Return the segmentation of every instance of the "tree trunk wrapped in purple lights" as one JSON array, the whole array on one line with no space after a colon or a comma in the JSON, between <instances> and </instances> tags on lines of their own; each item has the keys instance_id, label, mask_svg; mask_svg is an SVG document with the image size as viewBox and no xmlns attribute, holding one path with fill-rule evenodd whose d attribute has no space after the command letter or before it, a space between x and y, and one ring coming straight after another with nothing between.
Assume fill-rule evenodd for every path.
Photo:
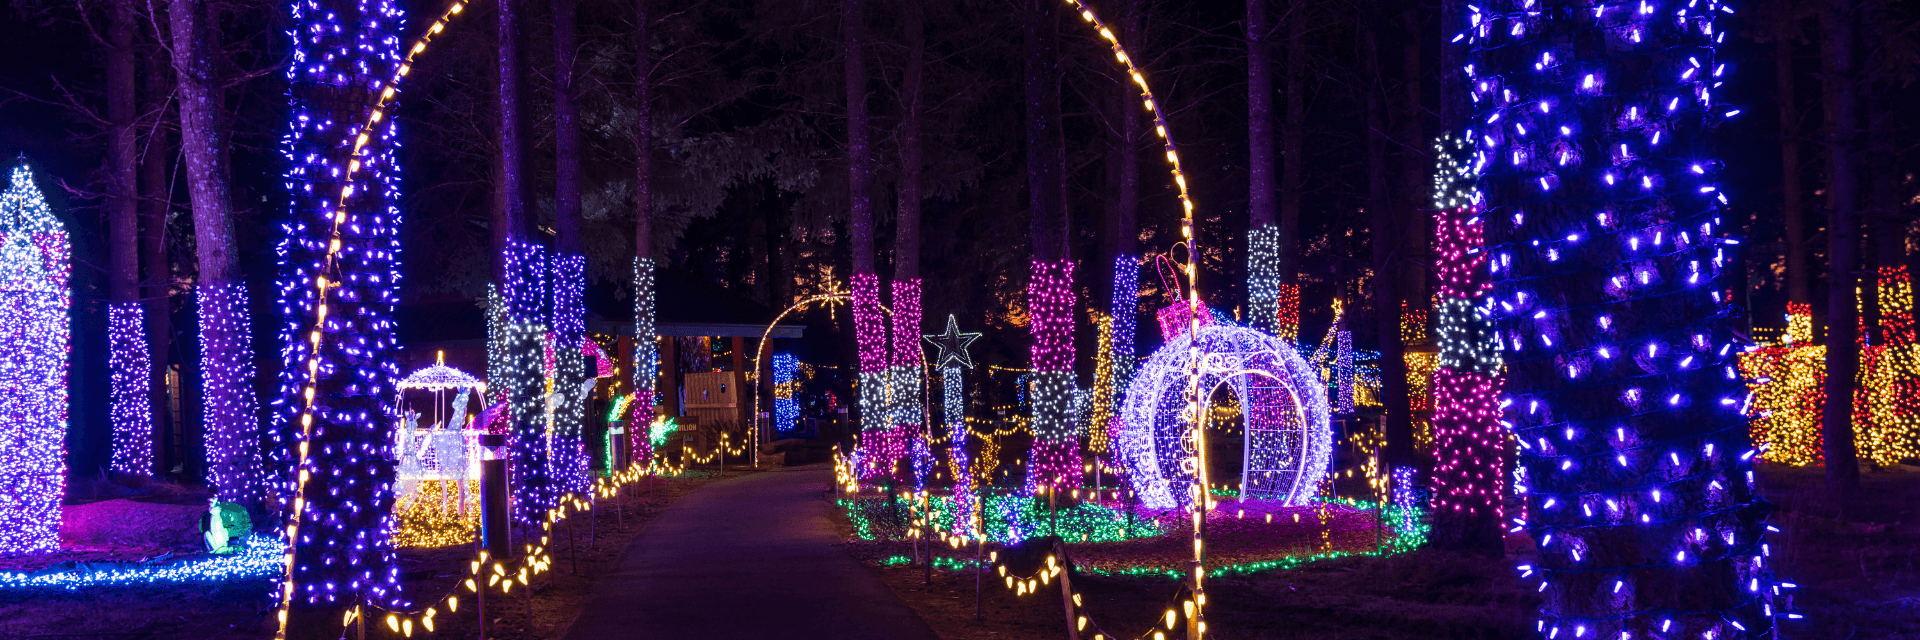
<instances>
[{"instance_id":1,"label":"tree trunk wrapped in purple lights","mask_svg":"<svg viewBox=\"0 0 1920 640\"><path fill-rule=\"evenodd\" d=\"M49 208L25 163L13 168L9 186L0 197L0 352L7 355L0 359L0 555L54 552L60 549L61 508L66 472L64 443L67 429L70 283L70 245L67 232Z\"/></svg>"},{"instance_id":2,"label":"tree trunk wrapped in purple lights","mask_svg":"<svg viewBox=\"0 0 1920 640\"><path fill-rule=\"evenodd\" d=\"M393 405L398 369L392 358L399 272L397 131L392 118L374 117L368 110L375 94L404 74L398 37L404 12L395 3L304 0L293 4L294 63L289 70L290 127L281 149L291 165L284 179L290 188L291 212L278 248L281 261L277 283L282 318L280 393L272 403L274 491L296 514L288 591L294 604L331 608L363 602L382 607L406 607L388 534L394 527ZM230 290L206 286L201 289L201 322L228 316L245 321L244 299L235 283ZM315 625L340 619L338 613L302 613L293 614ZM251 397L250 376L231 392ZM236 362L222 360L209 366L230 371ZM217 429L209 413L209 437ZM243 342L231 348L247 353Z\"/></svg>"},{"instance_id":3,"label":"tree trunk wrapped in purple lights","mask_svg":"<svg viewBox=\"0 0 1920 640\"><path fill-rule=\"evenodd\" d=\"M1549 638L1756 638L1771 632L1778 612L1763 535L1770 506L1756 495L1742 405L1745 392L1735 369L1736 341L1727 321L1730 302L1717 281L1734 241L1722 229L1721 163L1712 157L1712 127L1739 111L1714 100L1726 66L1717 52L1731 8L1718 1L1502 0L1470 8L1471 86L1476 167L1483 172L1489 268L1495 289L1491 310L1507 365L1505 415L1521 448L1517 491L1525 496L1529 518L1517 522L1536 537L1539 559L1520 567L1544 598L1537 632Z\"/></svg>"},{"instance_id":4,"label":"tree trunk wrapped in purple lights","mask_svg":"<svg viewBox=\"0 0 1920 640\"><path fill-rule=\"evenodd\" d=\"M203 0L171 0L168 12L183 156L193 215L194 240L198 266L196 292L199 304L200 365L203 383L203 416L209 478L222 501L258 503L263 489L259 443L260 424L254 390L253 359L245 286L238 269L229 180L219 120L222 95L210 48L215 45L213 16ZM291 73L329 73L333 84L342 85L347 77L359 77L361 69L330 69L328 62L297 58ZM312 127L341 126L333 144L351 144L345 134L346 123L321 120L304 123ZM313 0L295 6L313 6Z\"/></svg>"},{"instance_id":5,"label":"tree trunk wrapped in purple lights","mask_svg":"<svg viewBox=\"0 0 1920 640\"><path fill-rule=\"evenodd\" d=\"M1506 440L1496 401L1501 388L1499 347L1483 306L1491 303L1480 205L1472 183L1478 176L1468 161L1472 145L1463 138L1448 134L1436 143L1434 269L1438 281L1437 306L1438 362L1433 374L1435 459L1431 479L1433 486L1434 542L1443 546L1498 554L1503 552L1501 499L1504 493L1503 462Z\"/></svg>"},{"instance_id":6,"label":"tree trunk wrapped in purple lights","mask_svg":"<svg viewBox=\"0 0 1920 640\"><path fill-rule=\"evenodd\" d=\"M133 0L116 0L110 5L109 46L107 53L108 113L111 128L108 214L109 280L108 324L110 388L110 417L113 433L111 470L132 475L151 475L156 464L154 442L154 417L148 380L152 360L144 340L144 308L140 300L139 239L139 168L135 38L137 22Z\"/></svg>"}]
</instances>

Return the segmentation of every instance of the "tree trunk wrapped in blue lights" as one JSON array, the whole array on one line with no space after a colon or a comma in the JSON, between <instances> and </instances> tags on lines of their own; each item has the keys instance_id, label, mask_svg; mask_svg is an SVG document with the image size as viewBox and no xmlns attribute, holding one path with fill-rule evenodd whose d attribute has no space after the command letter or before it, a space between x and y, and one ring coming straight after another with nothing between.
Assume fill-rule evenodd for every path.
<instances>
[{"instance_id":1,"label":"tree trunk wrapped in blue lights","mask_svg":"<svg viewBox=\"0 0 1920 640\"><path fill-rule=\"evenodd\" d=\"M282 317L280 394L273 402L275 491L284 501L297 503L291 591L294 604L328 607L366 603L391 609L405 606L388 534L393 528L393 405L398 369L393 360L393 317L399 278L396 133L392 117L379 117L361 138L375 95L403 72L399 39L403 14L397 3L303 0L292 3L294 50L289 71L290 127L281 147L290 167L285 177L291 199L290 219L282 227L278 297ZM315 614L318 619L339 620L338 614Z\"/></svg>"},{"instance_id":2,"label":"tree trunk wrapped in blue lights","mask_svg":"<svg viewBox=\"0 0 1920 640\"><path fill-rule=\"evenodd\" d=\"M1763 535L1770 506L1755 495L1734 336L1729 329L1729 296L1717 280L1735 243L1722 229L1721 163L1712 155L1713 126L1739 111L1715 101L1726 66L1717 54L1729 8L1714 0L1602 2L1583 0L1502 0L1470 9L1472 133L1482 179L1495 326L1508 368L1504 415L1521 447L1517 491L1527 499L1519 525L1535 535L1540 558L1519 568L1544 597L1538 631L1549 638L1725 638L1763 635L1779 615Z\"/></svg>"}]
</instances>

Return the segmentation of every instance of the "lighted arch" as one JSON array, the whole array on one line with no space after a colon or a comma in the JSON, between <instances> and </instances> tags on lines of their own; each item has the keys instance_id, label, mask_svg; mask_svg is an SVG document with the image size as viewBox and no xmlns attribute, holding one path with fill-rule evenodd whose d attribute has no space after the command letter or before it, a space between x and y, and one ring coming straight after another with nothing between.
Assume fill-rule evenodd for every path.
<instances>
[{"instance_id":1,"label":"lighted arch","mask_svg":"<svg viewBox=\"0 0 1920 640\"><path fill-rule=\"evenodd\" d=\"M305 470L310 454L306 443L311 441L322 343L327 339L326 323L329 301L338 297L334 290L354 276L340 265L342 227L348 224L348 202L353 196L353 184L369 159L369 144L381 142L379 128L403 78L411 71L414 61L472 0L451 0L420 37L405 50L400 63L367 102L365 116L346 130L349 154L344 170L333 182L345 185L333 200L331 225L323 234L326 249L313 273L321 274L302 285L313 293L311 311L304 314L309 332L294 335L310 343L304 376L295 375L299 383L286 389L294 404L301 440L295 451L294 470ZM1161 141L1182 209L1182 238L1188 258L1180 272L1188 284L1184 303L1195 309L1202 308L1191 256L1198 254L1194 209L1180 160L1164 114L1144 75L1111 29L1082 0L1066 0L1066 4L1107 41L1116 61L1121 64L1139 89L1143 105L1153 116L1156 133ZM285 557L276 639L284 639L288 632L288 619L296 582L294 545L289 544ZM285 533L288 541L299 539L306 492L315 479L302 472L293 481L293 498ZM373 144L374 151L385 147Z\"/></svg>"},{"instance_id":2,"label":"lighted arch","mask_svg":"<svg viewBox=\"0 0 1920 640\"><path fill-rule=\"evenodd\" d=\"M1288 504L1303 504L1316 490L1326 471L1332 442L1325 390L1312 368L1283 340L1254 329L1231 325L1208 325L1184 334L1157 350L1144 364L1127 390L1115 435L1116 449L1131 467L1133 481L1144 506L1161 510L1191 503L1190 487L1197 487L1192 439L1197 435L1191 412L1186 409L1193 399L1193 375L1198 371L1198 388L1210 393L1225 385L1237 396L1246 422L1242 497L1283 500Z\"/></svg>"}]
</instances>

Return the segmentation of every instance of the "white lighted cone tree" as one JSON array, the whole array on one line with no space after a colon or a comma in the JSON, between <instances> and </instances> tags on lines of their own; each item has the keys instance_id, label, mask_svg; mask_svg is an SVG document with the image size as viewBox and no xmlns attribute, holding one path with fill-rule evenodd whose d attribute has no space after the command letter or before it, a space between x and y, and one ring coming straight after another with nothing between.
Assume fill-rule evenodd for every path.
<instances>
[{"instance_id":1,"label":"white lighted cone tree","mask_svg":"<svg viewBox=\"0 0 1920 640\"><path fill-rule=\"evenodd\" d=\"M1714 127L1739 111L1717 100L1727 65L1719 50L1731 7L1717 0L1503 0L1469 7L1470 87L1475 163L1481 171L1493 319L1508 371L1503 414L1519 446L1518 492L1526 498L1526 516L1514 522L1535 537L1540 557L1519 567L1543 600L1536 630L1548 638L1735 638L1769 636L1779 612L1764 536L1770 506L1756 494L1743 408L1746 392L1734 366L1738 348L1721 277L1734 241L1723 227L1722 163L1713 155Z\"/></svg>"},{"instance_id":2,"label":"white lighted cone tree","mask_svg":"<svg viewBox=\"0 0 1920 640\"><path fill-rule=\"evenodd\" d=\"M70 245L67 232L48 206L25 163L13 168L10 184L0 199L0 352L6 355L0 359L0 555L57 551L65 473L64 439L66 434L70 288Z\"/></svg>"}]
</instances>

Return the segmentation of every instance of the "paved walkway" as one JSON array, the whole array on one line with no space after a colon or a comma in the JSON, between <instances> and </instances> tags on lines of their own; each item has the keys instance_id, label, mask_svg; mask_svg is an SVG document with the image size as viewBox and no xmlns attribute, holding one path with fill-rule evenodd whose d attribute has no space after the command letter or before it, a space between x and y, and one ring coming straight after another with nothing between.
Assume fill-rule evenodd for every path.
<instances>
[{"instance_id":1,"label":"paved walkway","mask_svg":"<svg viewBox=\"0 0 1920 640\"><path fill-rule=\"evenodd\" d=\"M832 471L824 465L780 469L707 484L675 502L630 543L613 572L604 578L595 597L565 635L566 640L657 639L729 640L734 639L934 640L934 635L924 622L894 596L871 569L864 567L839 547L828 520Z\"/></svg>"}]
</instances>

